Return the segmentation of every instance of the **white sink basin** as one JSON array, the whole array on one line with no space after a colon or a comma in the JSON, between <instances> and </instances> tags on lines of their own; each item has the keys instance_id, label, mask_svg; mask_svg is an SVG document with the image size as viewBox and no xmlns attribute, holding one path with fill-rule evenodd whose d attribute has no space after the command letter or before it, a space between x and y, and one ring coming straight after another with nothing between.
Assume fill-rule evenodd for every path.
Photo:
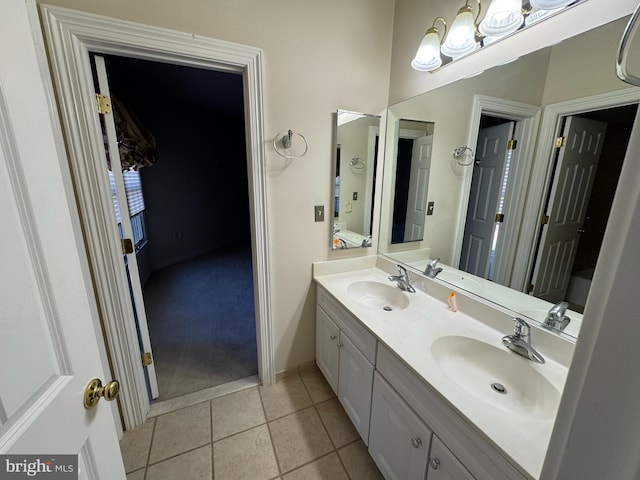
<instances>
[{"instance_id":1,"label":"white sink basin","mask_svg":"<svg viewBox=\"0 0 640 480\"><path fill-rule=\"evenodd\" d=\"M561 394L544 376L537 371L532 362L509 351L472 338L460 336L445 336L436 340L431 347L433 357L446 376L473 395L496 407L534 419L546 420L555 418Z\"/></svg>"},{"instance_id":2,"label":"white sink basin","mask_svg":"<svg viewBox=\"0 0 640 480\"><path fill-rule=\"evenodd\" d=\"M405 308L409 305L409 300L406 294L397 287L374 281L358 281L352 283L347 286L347 293L357 302L367 307L374 309L391 311L392 310L401 310Z\"/></svg>"},{"instance_id":3,"label":"white sink basin","mask_svg":"<svg viewBox=\"0 0 640 480\"><path fill-rule=\"evenodd\" d=\"M479 293L483 290L483 286L478 282L463 273L455 273L447 271L443 271L438 273L436 277L437 278L451 284L463 289L472 293Z\"/></svg>"}]
</instances>

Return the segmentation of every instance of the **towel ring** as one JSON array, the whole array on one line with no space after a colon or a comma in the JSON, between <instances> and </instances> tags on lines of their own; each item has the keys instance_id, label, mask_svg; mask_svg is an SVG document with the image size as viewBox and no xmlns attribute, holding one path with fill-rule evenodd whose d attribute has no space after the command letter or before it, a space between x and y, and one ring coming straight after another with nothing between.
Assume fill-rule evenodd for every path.
<instances>
[{"instance_id":1,"label":"towel ring","mask_svg":"<svg viewBox=\"0 0 640 480\"><path fill-rule=\"evenodd\" d=\"M474 159L473 158L473 151L470 147L466 146L462 146L454 149L453 153L453 157L458 165L464 166L468 166L472 164ZM469 162L459 160L466 155L467 153L470 158Z\"/></svg>"},{"instance_id":2,"label":"towel ring","mask_svg":"<svg viewBox=\"0 0 640 480\"><path fill-rule=\"evenodd\" d=\"M296 159L301 158L305 156L308 150L308 143L305 137L302 134L289 130L284 132L281 132L274 137L273 144L275 150L278 155L287 159ZM295 136L300 137L304 143L304 150L301 154L297 155L290 155L286 154L279 150L278 145L279 144L285 149L291 148Z\"/></svg>"}]
</instances>

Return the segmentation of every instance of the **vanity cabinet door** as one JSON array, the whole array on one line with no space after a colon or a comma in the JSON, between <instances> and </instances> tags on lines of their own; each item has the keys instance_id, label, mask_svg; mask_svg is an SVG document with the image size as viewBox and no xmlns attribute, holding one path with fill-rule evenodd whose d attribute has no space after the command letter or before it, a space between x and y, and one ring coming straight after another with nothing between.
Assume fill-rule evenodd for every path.
<instances>
[{"instance_id":1,"label":"vanity cabinet door","mask_svg":"<svg viewBox=\"0 0 640 480\"><path fill-rule=\"evenodd\" d=\"M317 307L316 326L316 362L319 368L324 375L336 395L338 390L339 352L339 342L340 330L324 311L321 307Z\"/></svg>"},{"instance_id":2,"label":"vanity cabinet door","mask_svg":"<svg viewBox=\"0 0 640 480\"><path fill-rule=\"evenodd\" d=\"M438 437L434 435L432 441L427 480L476 480L442 442Z\"/></svg>"},{"instance_id":3,"label":"vanity cabinet door","mask_svg":"<svg viewBox=\"0 0 640 480\"><path fill-rule=\"evenodd\" d=\"M371 418L371 427L369 441L369 452L386 480L424 480L426 475L429 449L432 432L383 378L377 371L374 378Z\"/></svg>"},{"instance_id":4,"label":"vanity cabinet door","mask_svg":"<svg viewBox=\"0 0 640 480\"><path fill-rule=\"evenodd\" d=\"M368 445L372 387L374 367L356 347L343 330L340 335L340 356L339 377L338 398L366 445Z\"/></svg>"}]
</instances>

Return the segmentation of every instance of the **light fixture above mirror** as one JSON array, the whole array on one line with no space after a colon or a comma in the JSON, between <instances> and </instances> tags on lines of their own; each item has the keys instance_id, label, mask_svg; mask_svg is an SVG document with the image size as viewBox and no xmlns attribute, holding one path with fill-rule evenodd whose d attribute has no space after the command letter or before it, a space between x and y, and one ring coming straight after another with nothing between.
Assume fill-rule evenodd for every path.
<instances>
[{"instance_id":1,"label":"light fixture above mirror","mask_svg":"<svg viewBox=\"0 0 640 480\"><path fill-rule=\"evenodd\" d=\"M529 0L523 5L522 0L491 0L486 14L482 22L478 23L482 9L481 0L477 0L477 5L476 9L469 5L469 0L465 0L465 4L460 8L447 34L447 21L442 17L437 17L430 28L426 32L411 63L412 68L418 71L432 72L449 63L467 55L481 48L531 25L570 6L587 0ZM435 26L439 21L445 27L441 37L439 29Z\"/></svg>"}]
</instances>

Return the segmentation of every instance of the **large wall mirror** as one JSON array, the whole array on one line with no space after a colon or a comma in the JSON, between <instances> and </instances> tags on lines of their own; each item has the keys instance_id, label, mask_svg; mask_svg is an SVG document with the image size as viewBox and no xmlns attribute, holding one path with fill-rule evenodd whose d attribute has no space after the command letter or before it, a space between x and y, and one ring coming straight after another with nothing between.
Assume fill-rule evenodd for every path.
<instances>
[{"instance_id":1,"label":"large wall mirror","mask_svg":"<svg viewBox=\"0 0 640 480\"><path fill-rule=\"evenodd\" d=\"M615 62L618 45L628 18L623 18L494 68L389 107L385 157L379 252L422 272L433 259L440 258L437 277L534 320L542 321L553 304L567 301L570 322L563 333L577 335L631 130L635 121L640 89L630 88L615 76ZM394 242L397 155L405 118L433 125L424 227L421 238L411 242Z\"/></svg>"},{"instance_id":2,"label":"large wall mirror","mask_svg":"<svg viewBox=\"0 0 640 480\"><path fill-rule=\"evenodd\" d=\"M332 210L333 225L331 243L333 249L371 247L374 199L375 193L378 144L380 132L380 116L342 110L338 110L336 116L336 143L334 167L334 192Z\"/></svg>"}]
</instances>

